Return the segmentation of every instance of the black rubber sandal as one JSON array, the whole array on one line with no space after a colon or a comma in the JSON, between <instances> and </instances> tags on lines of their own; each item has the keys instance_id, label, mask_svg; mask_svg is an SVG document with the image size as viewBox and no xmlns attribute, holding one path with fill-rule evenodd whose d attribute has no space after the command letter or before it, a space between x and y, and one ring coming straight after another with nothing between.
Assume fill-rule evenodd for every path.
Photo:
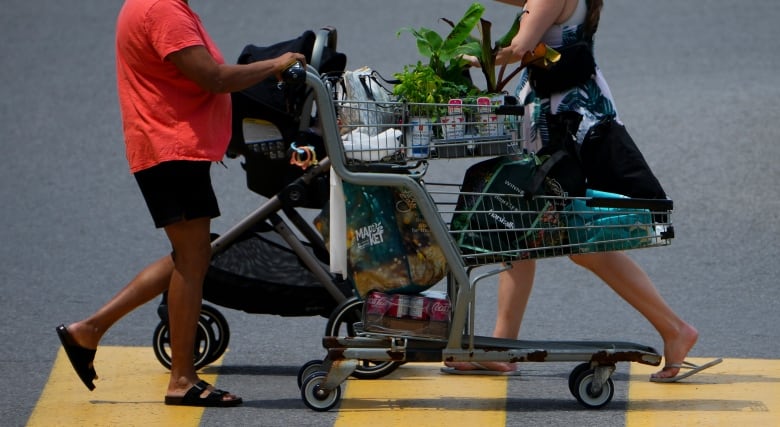
<instances>
[{"instance_id":1,"label":"black rubber sandal","mask_svg":"<svg viewBox=\"0 0 780 427\"><path fill-rule=\"evenodd\" d=\"M168 396L165 397L165 405L182 406L209 407L232 407L237 406L243 403L242 398L238 397L224 401L223 397L229 393L225 391L216 389L211 391L204 397L200 396L211 385L204 381L200 381L188 390L185 395L180 397Z\"/></svg>"},{"instance_id":2,"label":"black rubber sandal","mask_svg":"<svg viewBox=\"0 0 780 427\"><path fill-rule=\"evenodd\" d=\"M81 380L90 391L96 389L93 380L97 379L97 375L93 365L96 350L87 349L77 344L64 325L59 325L56 330L60 340L72 366Z\"/></svg>"}]
</instances>

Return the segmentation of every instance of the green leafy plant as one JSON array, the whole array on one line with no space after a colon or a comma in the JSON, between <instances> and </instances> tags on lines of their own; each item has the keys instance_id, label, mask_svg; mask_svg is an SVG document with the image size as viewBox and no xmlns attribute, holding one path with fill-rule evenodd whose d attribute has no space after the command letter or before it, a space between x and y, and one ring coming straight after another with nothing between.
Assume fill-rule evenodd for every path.
<instances>
[{"instance_id":1,"label":"green leafy plant","mask_svg":"<svg viewBox=\"0 0 780 427\"><path fill-rule=\"evenodd\" d=\"M491 32L493 23L480 17L479 20L479 30L480 38L475 38L470 35L465 39L460 50L464 54L476 57L479 61L481 70L485 78L486 86L485 92L489 94L501 93L506 85L522 68L516 67L512 72L504 76L507 66L505 63L500 67L499 74L496 76L496 57L500 49L509 46L512 40L518 31L522 12L519 12L515 18L512 25L506 33L502 36L493 45ZM455 29L457 25L443 18L442 19Z\"/></svg>"},{"instance_id":2,"label":"green leafy plant","mask_svg":"<svg viewBox=\"0 0 780 427\"><path fill-rule=\"evenodd\" d=\"M518 69L504 77L506 65L502 66L498 75L496 75L495 57L500 49L509 45L519 28L520 13L510 29L493 46L491 32L493 23L482 18L485 8L481 3L473 3L457 23L445 18L440 18L452 28L445 37L434 30L424 27L417 29L405 27L398 31L397 36L405 32L411 33L415 38L419 54L427 60L427 66L442 80L453 84L462 90L456 97L486 93L500 93L504 87L519 71ZM462 55L469 55L478 58L486 83L486 88L482 90L475 88L468 75L469 64ZM395 77L400 80L414 77L406 75L410 69L422 67L419 62L416 67L411 67ZM473 35L475 28L479 28L479 38Z\"/></svg>"},{"instance_id":3,"label":"green leafy plant","mask_svg":"<svg viewBox=\"0 0 780 427\"><path fill-rule=\"evenodd\" d=\"M416 65L405 65L403 73L395 73L394 77L400 82L393 87L393 94L400 99L412 104L410 113L417 115L424 113L425 107L417 104L446 104L450 98L457 98L469 90L469 86L448 81L439 76L431 66L418 61Z\"/></svg>"},{"instance_id":4,"label":"green leafy plant","mask_svg":"<svg viewBox=\"0 0 780 427\"><path fill-rule=\"evenodd\" d=\"M428 64L439 77L446 81L470 86L470 81L464 73L469 64L462 58L463 54L474 49L463 45L467 43L477 44L470 35L486 9L480 3L473 3L457 23L451 24L452 30L444 37L434 30L423 27L417 29L405 27L396 32L398 37L405 32L409 32L415 37L418 50L421 56L427 59Z\"/></svg>"}]
</instances>

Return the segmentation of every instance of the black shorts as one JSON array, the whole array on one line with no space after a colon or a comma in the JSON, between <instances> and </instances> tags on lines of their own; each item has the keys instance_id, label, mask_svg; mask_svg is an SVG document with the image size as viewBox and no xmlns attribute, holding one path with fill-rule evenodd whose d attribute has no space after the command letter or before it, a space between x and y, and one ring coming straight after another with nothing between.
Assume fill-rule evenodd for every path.
<instances>
[{"instance_id":1,"label":"black shorts","mask_svg":"<svg viewBox=\"0 0 780 427\"><path fill-rule=\"evenodd\" d=\"M205 161L168 161L135 173L135 178L143 195L156 227L161 228L180 221L206 217L211 218L219 217L220 213L217 201L210 178L210 170L211 162Z\"/></svg>"}]
</instances>

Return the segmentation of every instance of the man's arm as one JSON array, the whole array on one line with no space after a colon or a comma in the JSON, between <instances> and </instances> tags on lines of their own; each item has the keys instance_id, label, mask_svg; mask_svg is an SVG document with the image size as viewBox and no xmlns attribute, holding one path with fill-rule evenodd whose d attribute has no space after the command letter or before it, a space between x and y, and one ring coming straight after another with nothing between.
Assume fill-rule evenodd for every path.
<instances>
[{"instance_id":1,"label":"man's arm","mask_svg":"<svg viewBox=\"0 0 780 427\"><path fill-rule=\"evenodd\" d=\"M294 62L299 61L305 64L305 58L303 54L291 52L285 53L276 58L254 62L249 64L218 64L203 45L188 47L170 54L165 58L171 61L183 74L205 90L215 93L223 93L236 92L250 87L272 76L279 78L282 72Z\"/></svg>"}]
</instances>

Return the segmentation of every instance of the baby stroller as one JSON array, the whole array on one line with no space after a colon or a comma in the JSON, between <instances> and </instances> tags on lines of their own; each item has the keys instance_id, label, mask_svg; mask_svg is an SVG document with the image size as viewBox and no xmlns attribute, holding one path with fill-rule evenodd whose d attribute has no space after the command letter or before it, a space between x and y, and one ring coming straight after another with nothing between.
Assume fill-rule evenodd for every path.
<instances>
[{"instance_id":1,"label":"baby stroller","mask_svg":"<svg viewBox=\"0 0 780 427\"><path fill-rule=\"evenodd\" d=\"M233 132L227 155L232 158L242 156L248 189L268 199L253 212L221 235L212 234L212 260L204 282L204 300L220 306L256 314L270 314L282 316L322 316L329 319L327 329L337 331L342 325L351 324L359 317L362 301L355 306L351 282L338 274L330 273L328 250L317 230L303 218L298 209L321 209L328 201L329 165L321 138L313 128L316 120L312 110L313 101L310 89L295 83L295 76L303 77L303 70L292 67L285 73L286 81L281 83L272 78L244 91L232 94L233 112L232 126ZM325 79L339 79L346 65L346 56L336 51L337 31L327 26L317 32L307 31L297 38L266 47L246 46L238 59L238 63L248 63L277 56L283 52L296 51L304 54L309 65ZM194 353L196 369L208 365L223 355L228 345L230 333L226 318L213 306L203 303L198 324ZM153 333L153 350L159 362L168 369L171 365L167 297L165 293L158 308L160 321ZM370 378L396 366L392 363L375 364L367 362L355 376ZM296 147L306 147L305 154L293 152ZM300 161L295 165L290 162L291 154ZM345 303L348 308L336 308Z\"/></svg>"}]
</instances>

